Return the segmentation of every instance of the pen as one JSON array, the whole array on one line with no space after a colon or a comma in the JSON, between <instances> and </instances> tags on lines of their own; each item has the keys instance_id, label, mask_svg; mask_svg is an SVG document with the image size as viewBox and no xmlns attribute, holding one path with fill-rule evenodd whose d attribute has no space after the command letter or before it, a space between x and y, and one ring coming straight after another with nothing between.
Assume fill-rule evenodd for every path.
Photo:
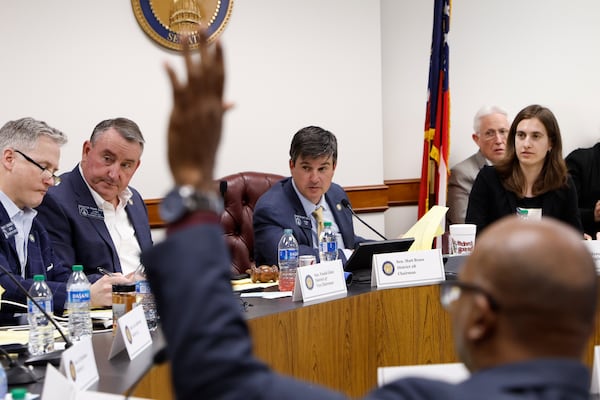
<instances>
[{"instance_id":1,"label":"pen","mask_svg":"<svg viewBox=\"0 0 600 400\"><path fill-rule=\"evenodd\" d=\"M110 272L101 267L97 267L97 269L101 274L106 275L110 277L114 276L112 275L114 274Z\"/></svg>"}]
</instances>

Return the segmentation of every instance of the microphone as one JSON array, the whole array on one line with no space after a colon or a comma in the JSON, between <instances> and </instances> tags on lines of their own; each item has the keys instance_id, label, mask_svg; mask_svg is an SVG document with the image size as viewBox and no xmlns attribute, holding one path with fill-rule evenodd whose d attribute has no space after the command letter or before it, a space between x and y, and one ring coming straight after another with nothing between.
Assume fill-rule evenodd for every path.
<instances>
[{"instance_id":1,"label":"microphone","mask_svg":"<svg viewBox=\"0 0 600 400\"><path fill-rule=\"evenodd\" d=\"M31 383L36 382L40 379L34 372L31 367L26 367L20 364L11 357L8 351L7 351L0 345L0 353L5 357L8 362L6 373L7 381L8 385L23 385Z\"/></svg>"},{"instance_id":2,"label":"microphone","mask_svg":"<svg viewBox=\"0 0 600 400\"><path fill-rule=\"evenodd\" d=\"M357 218L359 221L384 240L388 239L380 233L375 229L367 223L356 214L348 200L344 198L344 199L341 200L341 204L351 212L353 216Z\"/></svg>"},{"instance_id":3,"label":"microphone","mask_svg":"<svg viewBox=\"0 0 600 400\"><path fill-rule=\"evenodd\" d=\"M65 334L59 325L33 297L13 275L6 267L0 264L0 270L12 280L22 293L24 293L28 299L30 299L33 303L55 327L61 336L65 343L65 348L70 348L73 344ZM24 361L26 365L40 365L45 366L48 362L54 365L59 365L63 350L57 350L52 352L30 357Z\"/></svg>"}]
</instances>

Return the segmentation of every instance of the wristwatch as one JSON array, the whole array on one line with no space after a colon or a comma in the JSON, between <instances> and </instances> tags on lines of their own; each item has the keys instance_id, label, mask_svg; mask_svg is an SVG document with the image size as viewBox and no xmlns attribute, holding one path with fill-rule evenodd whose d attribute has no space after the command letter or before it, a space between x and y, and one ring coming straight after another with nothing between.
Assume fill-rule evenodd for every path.
<instances>
[{"instance_id":1,"label":"wristwatch","mask_svg":"<svg viewBox=\"0 0 600 400\"><path fill-rule=\"evenodd\" d=\"M210 211L220 216L223 211L223 203L221 199L216 193L198 191L193 185L185 185L174 188L166 195L160 205L159 211L162 220L169 224L175 223L188 214L197 211Z\"/></svg>"}]
</instances>

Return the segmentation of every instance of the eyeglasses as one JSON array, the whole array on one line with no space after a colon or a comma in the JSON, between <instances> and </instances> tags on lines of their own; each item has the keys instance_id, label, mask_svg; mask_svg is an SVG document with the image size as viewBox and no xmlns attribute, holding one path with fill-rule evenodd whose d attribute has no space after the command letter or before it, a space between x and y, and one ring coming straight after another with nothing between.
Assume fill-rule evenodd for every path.
<instances>
[{"instance_id":1,"label":"eyeglasses","mask_svg":"<svg viewBox=\"0 0 600 400\"><path fill-rule=\"evenodd\" d=\"M479 134L485 141L489 141L494 140L496 139L497 135L499 135L504 138L507 136L509 131L506 129L494 130L496 129L491 129L486 131Z\"/></svg>"},{"instance_id":2,"label":"eyeglasses","mask_svg":"<svg viewBox=\"0 0 600 400\"><path fill-rule=\"evenodd\" d=\"M476 285L459 281L443 281L441 285L440 301L443 307L448 311L453 303L459 299L463 291L471 291L483 295L487 300L490 306L493 311L498 311L500 307L497 301L488 292Z\"/></svg>"},{"instance_id":3,"label":"eyeglasses","mask_svg":"<svg viewBox=\"0 0 600 400\"><path fill-rule=\"evenodd\" d=\"M52 179L54 187L60 184L61 180L61 178L55 175L51 171L44 167L22 152L18 150L13 150L23 156L26 160L39 168L42 172L42 176L44 180L48 179Z\"/></svg>"}]
</instances>

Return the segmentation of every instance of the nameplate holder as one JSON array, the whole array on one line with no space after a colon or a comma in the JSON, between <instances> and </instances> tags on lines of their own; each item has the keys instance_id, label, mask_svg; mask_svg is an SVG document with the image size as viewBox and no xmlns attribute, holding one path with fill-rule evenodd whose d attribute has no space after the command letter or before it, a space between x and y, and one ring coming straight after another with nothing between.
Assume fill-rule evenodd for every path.
<instances>
[{"instance_id":1,"label":"nameplate holder","mask_svg":"<svg viewBox=\"0 0 600 400\"><path fill-rule=\"evenodd\" d=\"M596 271L599 276L600 274L600 240L584 240L584 243L590 252L592 256L596 266Z\"/></svg>"},{"instance_id":2,"label":"nameplate holder","mask_svg":"<svg viewBox=\"0 0 600 400\"><path fill-rule=\"evenodd\" d=\"M117 322L117 330L113 341L111 347L108 359L111 359L126 348L130 361L136 357L152 344L152 340L144 314L143 307L136 307L119 318Z\"/></svg>"},{"instance_id":3,"label":"nameplate holder","mask_svg":"<svg viewBox=\"0 0 600 400\"><path fill-rule=\"evenodd\" d=\"M590 394L600 394L600 346L594 346L594 351L593 362L591 382Z\"/></svg>"},{"instance_id":4,"label":"nameplate holder","mask_svg":"<svg viewBox=\"0 0 600 400\"><path fill-rule=\"evenodd\" d=\"M74 385L77 389L82 391L86 390L93 384L98 381L99 377L93 349L91 336L74 343L74 345L64 351L61 356L60 371L63 372L67 380Z\"/></svg>"},{"instance_id":5,"label":"nameplate holder","mask_svg":"<svg viewBox=\"0 0 600 400\"><path fill-rule=\"evenodd\" d=\"M378 288L386 288L416 286L435 284L445 280L445 276L441 249L402 252L377 254L373 255L372 268L371 285Z\"/></svg>"},{"instance_id":6,"label":"nameplate holder","mask_svg":"<svg viewBox=\"0 0 600 400\"><path fill-rule=\"evenodd\" d=\"M335 260L301 267L300 266L297 270L292 300L297 301L303 300L305 302L309 302L337 297L344 297L347 293L347 289L341 260Z\"/></svg>"}]
</instances>

